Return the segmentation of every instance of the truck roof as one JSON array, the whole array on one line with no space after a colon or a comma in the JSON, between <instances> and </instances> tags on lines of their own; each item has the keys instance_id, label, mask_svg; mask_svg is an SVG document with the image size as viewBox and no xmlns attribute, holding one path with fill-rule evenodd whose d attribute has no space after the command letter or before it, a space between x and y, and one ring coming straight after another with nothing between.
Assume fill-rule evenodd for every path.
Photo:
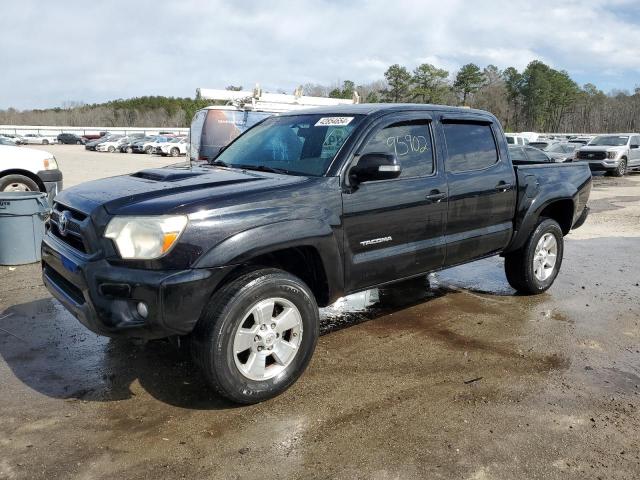
<instances>
[{"instance_id":1,"label":"truck roof","mask_svg":"<svg viewBox=\"0 0 640 480\"><path fill-rule=\"evenodd\" d=\"M471 113L489 115L493 117L490 113L482 110L472 109L464 107L458 107L430 104L392 103L368 103L363 104L358 104L340 105L296 110L280 114L280 116L307 114L357 114L368 115L380 112L391 112L412 110L437 111L463 113Z\"/></svg>"}]
</instances>

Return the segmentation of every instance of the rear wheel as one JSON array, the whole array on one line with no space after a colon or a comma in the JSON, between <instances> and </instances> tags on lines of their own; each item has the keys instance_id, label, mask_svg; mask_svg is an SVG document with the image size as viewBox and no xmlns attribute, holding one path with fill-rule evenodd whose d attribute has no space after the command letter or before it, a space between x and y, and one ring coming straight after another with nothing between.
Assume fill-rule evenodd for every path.
<instances>
[{"instance_id":1,"label":"rear wheel","mask_svg":"<svg viewBox=\"0 0 640 480\"><path fill-rule=\"evenodd\" d=\"M130 153L129 154L133 153L133 151L132 147L127 147L126 149L126 153Z\"/></svg>"},{"instance_id":2,"label":"rear wheel","mask_svg":"<svg viewBox=\"0 0 640 480\"><path fill-rule=\"evenodd\" d=\"M77 142L76 140L76 145L81 145L82 143L79 139Z\"/></svg>"},{"instance_id":3,"label":"rear wheel","mask_svg":"<svg viewBox=\"0 0 640 480\"><path fill-rule=\"evenodd\" d=\"M509 283L512 287L520 292L530 294L538 294L544 292L553 284L561 266L563 255L563 234L559 224L554 220L543 217L539 222L525 245L520 249L505 255L505 272Z\"/></svg>"},{"instance_id":4,"label":"rear wheel","mask_svg":"<svg viewBox=\"0 0 640 480\"><path fill-rule=\"evenodd\" d=\"M108 152L110 153L114 153L115 151L115 147L113 146L109 146L108 148Z\"/></svg>"},{"instance_id":5,"label":"rear wheel","mask_svg":"<svg viewBox=\"0 0 640 480\"><path fill-rule=\"evenodd\" d=\"M34 181L28 177L17 174L12 175L8 175L4 177L0 178L0 192L18 192L39 191L39 188L35 181Z\"/></svg>"},{"instance_id":6,"label":"rear wheel","mask_svg":"<svg viewBox=\"0 0 640 480\"><path fill-rule=\"evenodd\" d=\"M43 145L48 145L49 143L50 142L46 139L45 138L42 142Z\"/></svg>"},{"instance_id":7,"label":"rear wheel","mask_svg":"<svg viewBox=\"0 0 640 480\"><path fill-rule=\"evenodd\" d=\"M619 163L617 168L613 171L613 175L617 177L622 177L626 174L627 166L627 160L624 158L622 158Z\"/></svg>"},{"instance_id":8,"label":"rear wheel","mask_svg":"<svg viewBox=\"0 0 640 480\"><path fill-rule=\"evenodd\" d=\"M149 146L145 147L144 151L148 154L152 154L153 152L153 148L154 147Z\"/></svg>"},{"instance_id":9,"label":"rear wheel","mask_svg":"<svg viewBox=\"0 0 640 480\"><path fill-rule=\"evenodd\" d=\"M312 356L319 334L319 317L317 304L310 289L299 278L277 269L261 269L241 276L225 285L213 295L192 335L192 353L195 361L203 371L208 382L219 394L235 402L245 404L258 403L280 394L293 384L305 370Z\"/></svg>"}]
</instances>

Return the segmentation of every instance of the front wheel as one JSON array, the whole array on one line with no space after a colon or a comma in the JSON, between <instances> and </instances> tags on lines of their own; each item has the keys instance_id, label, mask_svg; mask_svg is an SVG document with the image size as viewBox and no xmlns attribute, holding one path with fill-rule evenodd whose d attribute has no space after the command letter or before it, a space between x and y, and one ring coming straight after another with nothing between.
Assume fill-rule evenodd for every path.
<instances>
[{"instance_id":1,"label":"front wheel","mask_svg":"<svg viewBox=\"0 0 640 480\"><path fill-rule=\"evenodd\" d=\"M617 168L613 171L613 175L617 177L622 177L625 175L627 167L627 163L626 159L621 159L619 163Z\"/></svg>"},{"instance_id":2,"label":"front wheel","mask_svg":"<svg viewBox=\"0 0 640 480\"><path fill-rule=\"evenodd\" d=\"M44 145L48 145L49 143L49 141L45 139L45 140L42 141L43 146Z\"/></svg>"},{"instance_id":3,"label":"front wheel","mask_svg":"<svg viewBox=\"0 0 640 480\"><path fill-rule=\"evenodd\" d=\"M180 152L178 148L174 147L173 147L170 152L172 157L176 157L179 156Z\"/></svg>"},{"instance_id":4,"label":"front wheel","mask_svg":"<svg viewBox=\"0 0 640 480\"><path fill-rule=\"evenodd\" d=\"M227 284L214 294L192 334L191 349L196 364L202 369L209 384L221 395L237 403L246 404L258 403L280 394L292 385L305 370L313 354L319 334L319 316L317 304L308 286L297 277L277 269L261 269L241 276Z\"/></svg>"},{"instance_id":5,"label":"front wheel","mask_svg":"<svg viewBox=\"0 0 640 480\"><path fill-rule=\"evenodd\" d=\"M563 256L563 233L559 225L554 219L542 218L539 222L525 245L520 249L505 255L505 271L508 282L515 289L522 293L537 294L544 292L552 285L559 271Z\"/></svg>"},{"instance_id":6,"label":"front wheel","mask_svg":"<svg viewBox=\"0 0 640 480\"><path fill-rule=\"evenodd\" d=\"M115 151L115 147L111 146L108 147L108 152L110 153L114 153Z\"/></svg>"},{"instance_id":7,"label":"front wheel","mask_svg":"<svg viewBox=\"0 0 640 480\"><path fill-rule=\"evenodd\" d=\"M130 153L129 154L133 153L133 151L132 147L127 147L126 149L126 153Z\"/></svg>"},{"instance_id":8,"label":"front wheel","mask_svg":"<svg viewBox=\"0 0 640 480\"><path fill-rule=\"evenodd\" d=\"M17 174L13 174L0 178L0 192L20 192L39 191L38 185L31 178L21 175Z\"/></svg>"}]
</instances>

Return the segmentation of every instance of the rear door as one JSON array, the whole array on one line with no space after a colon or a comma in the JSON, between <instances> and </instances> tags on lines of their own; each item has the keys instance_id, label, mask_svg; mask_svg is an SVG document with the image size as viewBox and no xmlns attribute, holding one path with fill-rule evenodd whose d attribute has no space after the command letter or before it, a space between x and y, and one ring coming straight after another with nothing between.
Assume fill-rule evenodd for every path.
<instances>
[{"instance_id":1,"label":"rear door","mask_svg":"<svg viewBox=\"0 0 640 480\"><path fill-rule=\"evenodd\" d=\"M440 156L435 152L431 117L426 113L416 114L406 113L386 116L375 125L358 148L352 162L365 153L387 153L396 155L402 168L401 175L395 179L360 183L355 190L343 193L343 220L345 244L345 286L347 291L354 291L440 268L444 259L444 227L446 219L447 197L446 179L439 160Z\"/></svg>"},{"instance_id":2,"label":"rear door","mask_svg":"<svg viewBox=\"0 0 640 480\"><path fill-rule=\"evenodd\" d=\"M445 239L446 243L445 265L453 265L496 252L507 246L512 234L516 200L516 179L515 172L508 159L507 149L503 142L497 141L503 135L500 127L489 117L465 113L442 115L440 133L446 154L444 161L449 194L449 200Z\"/></svg>"}]
</instances>

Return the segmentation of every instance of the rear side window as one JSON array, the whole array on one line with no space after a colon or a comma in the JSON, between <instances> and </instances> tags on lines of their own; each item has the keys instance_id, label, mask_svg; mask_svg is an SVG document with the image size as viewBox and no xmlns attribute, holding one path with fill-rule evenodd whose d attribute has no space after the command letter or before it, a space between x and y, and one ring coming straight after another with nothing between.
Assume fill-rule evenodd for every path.
<instances>
[{"instance_id":1,"label":"rear side window","mask_svg":"<svg viewBox=\"0 0 640 480\"><path fill-rule=\"evenodd\" d=\"M525 156L523 151L522 148L516 148L509 148L509 153L512 161L517 162L526 162L527 160L526 156Z\"/></svg>"},{"instance_id":2,"label":"rear side window","mask_svg":"<svg viewBox=\"0 0 640 480\"><path fill-rule=\"evenodd\" d=\"M434 159L430 131L429 121L424 120L401 122L390 125L378 130L367 142L359 154L374 153L394 154L399 162L402 169L400 177L408 177L427 176L432 174L434 170Z\"/></svg>"},{"instance_id":3,"label":"rear side window","mask_svg":"<svg viewBox=\"0 0 640 480\"><path fill-rule=\"evenodd\" d=\"M530 147L526 149L527 155L530 161L536 163L548 163L549 161L548 157L541 151L535 148L531 147Z\"/></svg>"},{"instance_id":4,"label":"rear side window","mask_svg":"<svg viewBox=\"0 0 640 480\"><path fill-rule=\"evenodd\" d=\"M486 124L468 123L459 123L443 123L446 144L448 155L446 162L447 171L456 173L482 169L497 163L498 159L498 154L496 145L490 125Z\"/></svg>"}]
</instances>

